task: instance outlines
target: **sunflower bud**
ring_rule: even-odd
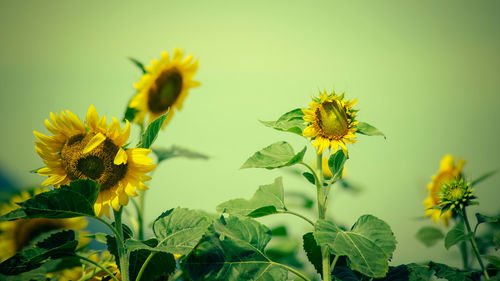
[[[477,204],[478,203],[471,201],[476,198],[473,194],[473,189],[470,185],[470,183],[465,182],[464,178],[455,178],[449,182],[442,185],[441,191],[439,195],[441,199],[440,207],[442,211],[461,209],[469,205]]]

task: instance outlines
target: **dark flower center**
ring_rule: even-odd
[[[346,112],[344,108],[340,105],[338,101],[334,100],[334,101],[322,103],[316,110],[315,112],[318,123],[323,132],[328,138],[333,139],[340,139],[348,133],[348,120]]]
[[[183,80],[182,76],[177,69],[170,69],[161,73],[155,81],[149,90],[148,97],[148,106],[151,112],[155,113],[160,114],[164,112],[168,109],[175,103],[179,96],[182,91],[183,84]]]

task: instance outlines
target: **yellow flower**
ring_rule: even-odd
[[[342,96],[336,95],[334,91],[330,96],[325,90],[318,99],[314,99],[309,105],[310,109],[301,109],[304,114],[303,119],[311,124],[303,130],[303,136],[312,138],[313,142],[313,147],[317,147],[318,154],[321,154],[325,149],[332,148],[334,154],[339,146],[347,156],[347,150],[346,143],[356,143],[355,137],[356,127],[358,123],[355,119],[356,110],[351,109],[358,100],[349,101]]]
[[[105,271],[97,267],[86,267],[85,273],[85,277],[82,278],[84,274],[82,266],[77,266],[79,267],[70,268],[55,272],[47,274],[47,277],[51,278],[57,276],[59,281],[84,280],[95,281],[108,280],[112,280]],[[118,280],[121,280],[120,272],[116,264],[112,255],[107,251],[103,251],[100,256],[96,252],[88,257],[91,260],[102,265],[112,273],[113,273]]]
[[[56,219],[37,218],[31,219],[20,219],[12,221],[8,221],[0,222],[0,261],[3,261],[14,255],[14,254],[30,244],[38,235],[51,231],[62,229],[81,230],[87,226],[87,221],[82,217],[76,217],[78,218]],[[32,196],[28,191],[24,191],[19,194],[12,197],[9,203],[7,203],[0,205],[0,215],[4,215],[20,207],[15,203],[21,203],[31,198]],[[40,189],[35,189],[32,191],[33,196],[45,192]],[[81,239],[80,243],[84,242],[85,239]]]
[[[128,205],[129,196],[137,196],[136,190],[146,190],[147,186],[143,182],[152,179],[145,174],[152,171],[156,166],[148,156],[150,149],[137,148],[129,149],[123,148],[130,136],[130,125],[127,120],[124,130],[121,129],[119,122],[116,118],[107,126],[106,116],[99,118],[95,108],[91,105],[86,116],[86,128],[79,118],[69,111],[63,112],[59,115],[50,113],[50,121],[46,118],[45,123],[47,128],[54,136],[50,136],[34,131],[36,137],[35,146],[37,152],[47,166],[40,169],[36,173],[50,177],[42,183],[42,186],[53,185],[57,187],[68,184],[73,180],[82,179],[92,179],[100,184],[99,194],[94,206],[95,211],[98,216],[104,214],[109,218],[110,206],[119,211],[120,205]]]
[[[453,155],[445,155],[441,161],[439,170],[437,174],[432,177],[432,181],[427,186],[428,193],[428,197],[424,201],[425,209],[425,215],[430,218],[437,223],[441,218],[444,225],[448,227],[448,222],[452,215],[451,209],[441,214],[441,210],[437,209],[430,209],[433,207],[439,206],[441,202],[440,194],[442,191],[444,185],[449,183],[456,178],[460,178],[461,176],[462,168],[465,163],[465,160],[458,160],[455,166],[455,161]]]
[[[170,120],[174,114],[174,109],[181,110],[189,89],[200,85],[200,83],[192,80],[198,68],[198,60],[192,62],[193,56],[189,55],[183,60],[183,53],[177,49],[174,49],[173,57],[170,61],[169,53],[163,52],[159,61],[152,60],[152,65],[144,67],[147,72],[142,76],[139,82],[134,84],[138,94],[132,98],[128,107],[138,110],[133,121],[134,122],[140,124],[144,123],[145,116],[149,114],[148,122],[150,123],[168,111],[168,116],[163,124],[163,128]]]

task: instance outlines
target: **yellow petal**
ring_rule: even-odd
[[[111,199],[111,204],[113,208],[115,211],[119,211],[120,206],[119,201],[119,196],[114,195],[116,196],[115,197]]]
[[[311,126],[306,127],[303,131],[302,135],[306,137],[314,137],[318,134],[317,133],[313,125],[309,125]]]
[[[66,175],[53,175],[40,184],[43,186],[56,185],[63,181],[66,177]]]
[[[86,116],[86,123],[89,128],[94,131],[97,129],[97,123],[99,119],[99,117],[95,108],[93,105],[91,105],[88,110]]]
[[[128,157],[126,152],[120,146],[120,148],[117,153],[114,159],[114,164],[117,165],[126,164],[127,162]]]
[[[83,154],[85,154],[91,151],[99,145],[106,140],[106,136],[100,133],[97,133],[87,144],[83,151]]]
[[[338,142],[338,143],[344,153],[344,155],[347,155],[347,148],[343,142],[341,141]]]
[[[451,155],[445,155],[442,159],[440,163],[440,171],[447,170],[452,170],[454,167],[454,157]]]

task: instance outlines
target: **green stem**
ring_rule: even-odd
[[[138,239],[140,240],[144,240],[144,219],[143,221],[144,215],[144,209],[145,191],[143,190],[142,189],[139,193],[139,201],[137,211],[137,216],[139,228],[138,235]]]
[[[300,218],[301,218],[306,221],[313,226],[314,226],[314,222],[306,217],[300,214],[289,210],[283,211],[278,210],[278,213],[289,214],[296,216]]]
[[[150,254],[145,261],[141,267],[141,268],[135,280],[136,281],[140,281],[143,274],[148,264],[155,254],[157,252],[151,252]]]
[[[330,266],[332,273],[333,271],[335,266],[339,258],[339,255],[335,256],[335,257]]]
[[[459,248],[461,253],[463,265],[464,270],[468,270],[469,266],[468,268],[468,252],[467,245],[465,241],[464,241],[460,243]]]
[[[183,274],[182,270],[177,270],[179,271],[176,271],[174,275],[171,277],[171,281],[174,281],[180,278],[180,276],[181,278]],[[170,281],[170,278],[169,279]]]
[[[479,252],[478,246],[477,245],[468,220],[466,212],[465,207],[461,209],[462,216],[468,232],[468,234],[470,237],[470,241],[476,257],[485,276],[488,281],[490,279],[488,274],[485,268]]]
[[[118,280],[115,276],[115,275],[102,265],[87,258],[79,255],[74,255],[78,258],[94,265],[98,267],[107,273],[114,281],[118,281]]]
[[[120,266],[121,272],[122,281],[129,281],[129,264],[128,255],[126,250],[124,246],[124,242],[123,229],[122,225],[121,218],[123,208],[121,205],[119,211],[117,211],[113,210],[114,213],[115,223],[117,231],[117,235],[116,240]]]
[[[113,233],[116,238],[117,236],[118,238],[119,234],[116,228],[105,220],[100,217],[98,217],[96,216],[92,218],[96,219],[106,225]]]
[[[299,277],[305,281],[311,281],[311,280],[301,273],[293,268],[286,265],[274,262],[271,261],[270,263],[275,265],[280,266],[295,274],[295,275]]]
[[[319,219],[326,219],[326,203],[323,184],[324,182],[324,178],[322,166],[322,152],[317,154],[317,169],[319,177],[319,186],[317,191],[318,211]],[[321,246],[322,257],[323,279],[325,281],[331,281],[330,258],[330,254],[327,246]]]

